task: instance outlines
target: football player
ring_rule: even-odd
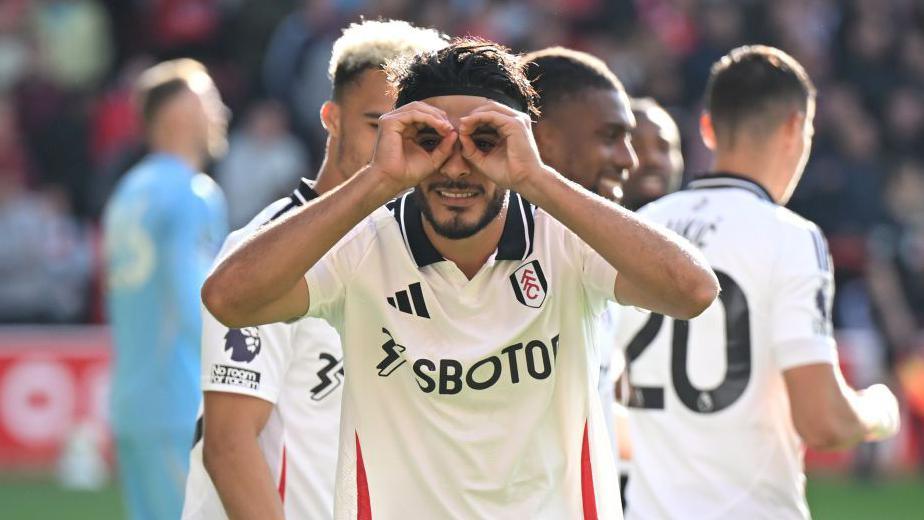
[[[692,181],[686,189],[648,204],[639,213],[684,235],[705,254],[721,284],[720,298],[702,315],[692,320],[624,313],[622,322],[631,388],[629,425],[633,448],[633,465],[627,491],[627,518],[768,518],[781,519],[810,518],[804,494],[803,447],[842,448],[895,435],[899,422],[896,397],[881,384],[857,392],[846,385],[839,369],[831,321],[833,274],[826,243],[817,226],[784,208],[803,172],[812,144],[815,88],[800,64],[780,50],[763,46],[748,46],[735,49],[713,65],[706,93],[706,109],[700,121],[704,143],[715,152],[715,170]]]
[[[193,448],[183,519],[246,518],[332,518],[334,486],[344,372],[342,349],[337,332],[325,320],[310,318],[292,324],[276,323],[244,328],[224,327],[208,311],[203,309],[202,366],[204,409]],[[348,179],[371,159],[380,115],[393,109],[394,95],[388,91],[383,65],[387,60],[445,46],[446,40],[435,30],[414,27],[404,21],[367,21],[349,26],[334,44],[328,72],[333,85],[331,99],[322,106],[320,116],[328,135],[326,156],[315,181],[303,180],[291,196],[271,204],[242,229],[233,233],[225,243],[221,256],[227,254],[268,223],[286,218],[295,210]]]
[[[397,96],[396,109],[380,118],[378,139],[371,163],[330,194],[308,204],[260,232],[222,261],[203,287],[203,300],[216,317],[232,328],[317,315],[335,324],[343,340],[346,372],[335,517],[352,519],[433,518],[621,518],[617,484],[596,388],[600,362],[594,350],[594,321],[608,301],[616,300],[686,319],[696,315],[715,298],[718,283],[697,252],[685,241],[573,183],[542,162],[530,129],[535,96],[518,59],[501,46],[481,40],[461,39],[440,50],[388,65]]]

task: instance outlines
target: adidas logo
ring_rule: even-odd
[[[420,283],[417,282],[410,285],[407,290],[398,291],[394,296],[390,296],[386,298],[388,304],[400,311],[405,313],[419,316],[425,318],[430,318],[423,296]]]

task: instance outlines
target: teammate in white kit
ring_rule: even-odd
[[[621,518],[617,487],[596,389],[599,365],[594,348],[594,318],[612,298],[680,317],[694,316],[711,303],[717,292],[716,278],[689,244],[568,181],[541,162],[529,126],[534,94],[515,56],[487,41],[462,39],[441,50],[389,65],[399,108],[381,118],[373,161],[344,185],[261,232],[221,263],[203,287],[204,302],[218,319],[234,327],[308,316],[325,316],[342,334],[346,371],[335,514],[336,518]],[[382,208],[389,199],[416,185],[415,189]]]
[[[623,195],[623,185],[639,165],[632,141],[632,133],[636,125],[629,99],[621,82],[603,61],[587,53],[560,47],[551,47],[523,55],[528,78],[537,92],[540,117],[533,130],[542,161],[564,176],[589,190],[620,204]],[[600,317],[597,347],[600,357],[600,375],[598,387],[609,437],[615,454],[619,449],[615,433],[614,402],[614,385],[610,375],[612,354],[615,346],[614,336],[617,325],[610,310]]]
[[[684,164],[682,153],[680,132],[676,123],[668,112],[654,98],[632,98],[631,106],[636,122],[631,138],[638,160],[638,167],[632,171],[624,185],[622,204],[629,209],[637,210],[647,204],[679,189],[683,180]]]
[[[679,129],[669,113],[653,98],[633,98],[630,103],[637,124],[632,132],[632,145],[638,158],[638,167],[631,172],[623,187],[623,198],[621,202],[628,209],[637,210],[647,204],[679,189],[682,181],[684,166]],[[613,403],[614,418],[613,423],[618,451],[618,468],[620,472],[620,483],[624,508],[626,503],[625,489],[629,476],[632,452],[628,423],[628,410],[625,405],[628,394],[627,376],[624,371],[625,365],[624,353],[616,347],[616,338],[619,331],[618,315],[630,311],[611,303],[613,327],[610,342],[614,350],[609,363],[609,373],[601,375],[601,388],[611,401],[616,386],[618,402]]]
[[[645,206],[640,213],[686,236],[703,251],[718,276],[722,290],[719,299],[701,316],[687,322],[652,313],[649,317],[624,312],[623,329],[632,390],[630,424],[634,463],[627,489],[628,519],[790,519],[810,517],[804,496],[803,447],[836,448],[894,435],[898,428],[898,405],[890,390],[879,384],[859,392],[846,387],[838,367],[830,317],[833,283],[830,258],[818,227],[783,208],[800,178],[811,146],[815,90],[801,65],[778,49],[755,46],[738,48],[714,65],[706,92],[707,110],[700,121],[703,140],[716,154],[715,172],[692,181],[688,188]]]
[[[240,329],[225,328],[206,310],[203,311],[202,386],[205,393],[204,431],[201,417],[191,460],[183,519],[249,518],[290,518],[323,519],[332,517],[343,376],[342,351],[336,330],[322,320],[311,317],[293,324],[278,323]],[[379,116],[393,109],[394,95],[388,91],[383,65],[388,59],[443,47],[447,42],[435,30],[418,28],[401,21],[368,21],[350,26],[334,44],[329,73],[333,86],[331,99],[322,106],[321,119],[328,132],[327,152],[315,182],[303,181],[291,196],[269,205],[244,228],[229,236],[219,257],[226,255],[267,222],[281,217],[344,181],[371,160]]]
[[[627,94],[621,82],[603,61],[587,53],[561,47],[551,47],[523,55],[527,76],[537,92],[540,116],[533,129],[539,152],[543,162],[574,182],[599,195],[615,202],[620,202],[623,192],[622,186],[638,164],[631,137],[636,124]]]

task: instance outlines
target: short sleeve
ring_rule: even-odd
[[[273,403],[277,402],[292,356],[292,325],[281,323],[238,329],[224,327],[203,305],[202,310],[203,325],[201,346],[202,366],[201,382],[203,391],[214,391],[250,395]]]
[[[201,352],[201,379],[203,391],[216,391],[249,395],[275,403],[281,390],[288,367],[293,357],[292,344],[293,326],[282,323],[277,323],[241,329],[230,329],[221,324],[205,307],[201,306],[202,329]],[[227,237],[214,263],[212,269],[242,242],[257,231],[284,203],[277,201],[266,208],[243,228],[233,232]]]
[[[580,265],[580,277],[592,311],[595,316],[603,311],[607,303],[615,300],[614,292],[617,272],[615,268],[598,253],[577,236],[572,234]]]
[[[572,272],[572,276],[576,275],[582,287],[590,313],[594,316],[600,315],[605,309],[608,302],[615,301],[614,291],[617,270],[580,237],[564,225],[547,214],[542,215],[548,219],[553,243],[561,240],[568,265]]]
[[[831,260],[824,237],[818,229],[813,227],[795,229],[777,263],[769,289],[772,293],[770,331],[774,354],[778,364],[782,370],[815,363],[836,363],[837,355],[831,318],[834,286]]]
[[[358,225],[346,235],[305,274],[309,293],[309,309],[305,317],[315,317],[324,319],[337,328],[342,323],[344,303],[347,289],[375,234],[375,223],[372,215]]]
[[[614,342],[618,351],[625,351],[631,341],[640,331],[650,318],[652,314],[651,311],[637,307],[631,306],[624,306],[617,303],[611,303],[609,306],[609,312],[613,320],[617,325],[614,332]]]

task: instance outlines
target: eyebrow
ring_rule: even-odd
[[[481,134],[498,135],[497,129],[491,126],[487,125],[480,125],[474,130],[473,134]]]
[[[434,135],[438,136],[440,135],[435,129],[430,126],[424,126],[418,130],[418,135],[424,134],[425,135]]]
[[[620,131],[628,133],[634,130],[637,125],[631,125],[626,123],[620,122],[608,122],[603,125],[604,131]]]
[[[372,118],[376,119],[380,118],[383,114],[382,113],[374,112],[367,112],[363,113],[363,116],[367,118]]]

